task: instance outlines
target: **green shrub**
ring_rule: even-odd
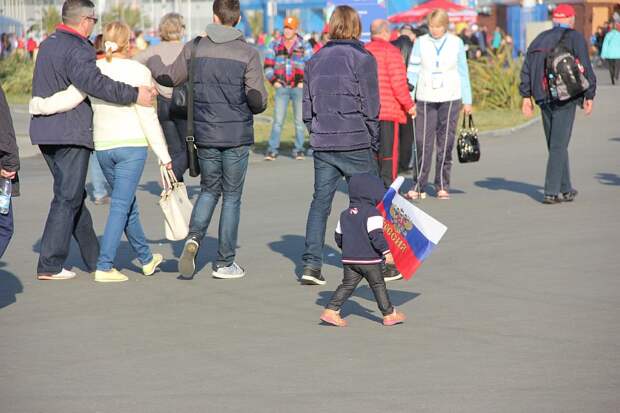
[[[30,95],[32,88],[32,80],[34,67],[34,63],[29,59],[13,54],[10,57],[0,60],[0,83],[4,91],[8,95]]]
[[[474,104],[479,108],[487,110],[510,109],[519,109],[521,105],[521,98],[518,88],[520,81],[520,72],[522,64],[520,60],[513,59],[511,55],[507,53],[500,53],[496,55],[492,55],[486,59],[474,60],[470,61],[469,65],[472,89]]]

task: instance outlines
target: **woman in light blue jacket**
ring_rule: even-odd
[[[620,73],[620,16],[614,15],[615,24],[612,30],[608,32],[604,39],[601,53],[601,57],[607,61],[611,78],[612,86],[617,81]]]

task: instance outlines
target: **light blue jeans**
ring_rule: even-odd
[[[201,192],[192,212],[188,238],[193,237],[200,241],[204,238],[220,196],[223,198],[222,203],[218,235],[218,257],[213,269],[231,265],[234,261],[236,253],[242,191],[248,165],[249,145],[230,148],[198,148],[198,155],[201,171]]]
[[[140,222],[137,201],[135,195],[144,167],[147,156],[147,147],[124,147],[100,151],[96,151],[100,166],[106,179],[112,190],[110,209],[101,245],[99,258],[97,264],[97,270],[108,271],[112,269],[117,250],[123,233],[124,232],[131,246],[136,253],[139,261],[143,265],[149,263],[153,257]]]
[[[94,151],[90,156],[89,165],[89,170],[90,178],[93,188],[93,192],[92,194],[94,199],[100,199],[104,197],[108,194],[106,186],[106,179],[102,171],[97,158],[97,157]]]
[[[286,116],[289,99],[292,103],[295,123],[295,143],[294,152],[304,151],[305,126],[302,117],[302,108],[303,88],[281,87],[275,90],[275,104],[272,130],[268,148],[268,152],[278,153],[283,125]]]

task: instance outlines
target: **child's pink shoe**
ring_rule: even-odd
[[[383,317],[383,325],[386,326],[393,326],[393,325],[401,323],[405,321],[406,317],[403,313],[399,312],[394,309],[393,313]]]
[[[347,323],[344,319],[341,318],[338,311],[331,310],[329,309],[325,309],[322,314],[320,318],[323,322],[336,326],[340,327],[344,327],[348,324]]]

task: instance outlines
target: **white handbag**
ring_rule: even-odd
[[[185,239],[189,232],[189,225],[193,207],[188,197],[186,187],[184,183],[178,182],[173,172],[161,166],[160,171],[163,187],[159,203],[164,215],[165,225],[165,233],[167,240],[176,241]]]

